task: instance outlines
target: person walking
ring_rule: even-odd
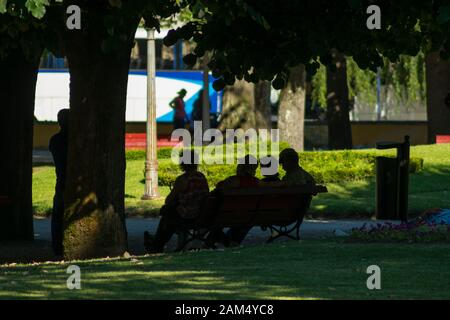
[[[186,89],[181,89],[178,93],[177,91],[178,96],[173,99],[169,104],[172,109],[174,109],[174,115],[173,122],[174,130],[182,128],[186,128],[185,127],[187,116],[185,109],[185,104],[184,99],[187,93]]]

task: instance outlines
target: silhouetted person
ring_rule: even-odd
[[[174,114],[173,123],[174,129],[185,128],[185,124],[187,119],[187,115],[185,109],[185,103],[183,99],[184,99],[187,93],[186,89],[181,89],[178,93],[177,91],[178,96],[173,99],[170,103],[170,107],[174,109]]]
[[[205,90],[201,89],[198,94],[198,96],[193,105],[193,109],[191,115],[191,119],[194,121],[202,121],[203,117],[203,95],[204,91]]]
[[[282,180],[282,184],[286,186],[307,185],[315,185],[315,181],[313,177],[299,165],[299,155],[293,148],[288,148],[283,150],[280,154],[279,158],[279,162],[286,173]]]
[[[236,175],[231,176],[219,182],[216,186],[216,190],[231,188],[257,187],[260,181],[259,179],[255,177],[258,164],[256,158],[250,155],[246,155],[242,161],[243,163],[238,163],[236,170]]]
[[[176,230],[177,226],[194,222],[200,213],[201,207],[203,203],[206,199],[209,193],[209,189],[206,177],[202,173],[198,171],[198,156],[194,151],[184,150],[183,156],[180,160],[180,165],[184,173],[178,177],[175,181],[173,188],[168,196],[166,197],[165,204],[160,211],[161,218],[155,236],[151,236],[148,232],[144,232],[144,242],[147,252],[154,253],[163,252],[165,244],[169,241]]]
[[[227,178],[217,184],[215,192],[226,189],[247,188],[256,187],[260,184],[260,180],[255,177],[258,166],[257,159],[250,155],[248,155],[243,159],[243,163],[238,163],[236,170],[236,175]],[[211,231],[207,238],[207,244],[212,247],[213,247],[216,242],[221,242],[226,246],[233,246],[241,244],[252,227],[253,226],[244,226],[240,227],[231,227],[225,235],[222,230],[215,229]]]
[[[69,109],[63,109],[58,112],[57,119],[61,130],[50,139],[49,149],[52,154],[55,166],[56,176],[56,182],[55,193],[53,201],[53,206],[51,226],[52,238],[52,244],[55,255],[59,256],[63,254],[63,232],[64,202],[64,193],[66,178],[67,157],[68,139]]]
[[[194,102],[193,104],[193,108],[190,116],[189,129],[189,130],[192,136],[194,133],[194,126],[196,121],[202,121],[203,119],[203,94],[204,90],[202,89],[198,92],[198,96]]]
[[[277,166],[278,161],[275,157],[271,156],[266,156],[268,157],[261,158],[260,161],[261,173],[263,177],[262,182],[267,183],[274,182],[278,182],[280,181],[278,169],[278,164]],[[271,169],[273,170],[268,170]]]

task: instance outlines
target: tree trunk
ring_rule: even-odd
[[[352,149],[352,137],[351,126],[349,116],[349,110],[348,87],[347,80],[346,59],[344,55],[336,52],[333,52],[333,57],[336,64],[336,70],[333,72],[328,66],[327,71],[327,114],[328,126],[329,148],[332,149]]]
[[[69,132],[68,165],[65,195],[64,242],[65,258],[72,259],[122,255],[127,247],[127,238],[124,207],[125,164],[125,115],[129,61],[135,33],[139,21],[137,17],[123,23],[127,26],[126,39],[114,42],[114,46],[106,53],[101,48],[107,38],[107,31],[102,18],[105,13],[102,7],[89,4],[84,17],[84,24],[88,26],[88,30],[68,32],[66,47],[70,67],[71,79],[70,85],[71,95],[70,99],[71,109]]]
[[[303,65],[291,69],[290,76],[286,87],[281,90],[280,96],[278,116],[278,128],[280,131],[280,140],[287,142],[291,145],[290,146],[298,151],[302,151],[304,148],[304,122],[305,100],[305,85],[306,73]]]
[[[438,52],[430,53],[426,58],[426,71],[427,93],[427,105],[428,127],[428,143],[436,143],[436,135],[450,135],[450,106],[446,106],[445,101],[446,97],[450,94],[450,63],[442,60],[440,57]]]
[[[254,102],[255,110],[255,129],[272,129],[271,116],[271,103],[270,99],[271,89],[271,83],[268,81],[261,81],[254,85],[254,96],[255,104]]]
[[[245,130],[251,128],[255,128],[254,84],[242,80],[237,82],[232,86],[227,86],[224,91],[223,100],[223,109],[219,126],[219,130],[223,131],[227,129],[232,129],[241,128]]]
[[[6,59],[0,62],[0,104],[1,108],[0,127],[0,164],[0,240],[33,240],[32,190],[32,158],[35,91],[40,55],[40,51],[33,57],[26,58],[21,50],[17,50],[9,55]]]

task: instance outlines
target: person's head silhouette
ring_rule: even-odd
[[[288,148],[281,151],[279,158],[279,162],[282,166],[285,171],[288,172],[294,170],[299,167],[299,156],[297,152],[293,149],[292,148]]]
[[[187,94],[187,90],[183,88],[184,89],[182,89],[179,91],[178,92],[179,97],[183,99]]]
[[[181,169],[185,172],[197,171],[199,162],[199,156],[197,152],[193,150],[187,149],[185,149],[180,152],[180,158],[179,160]]]
[[[272,156],[265,156],[267,157],[262,157],[260,160],[261,174],[266,177],[277,176],[278,176],[278,163],[279,165],[278,159]]]
[[[59,111],[57,117],[58,123],[62,131],[66,131],[68,130],[69,122],[69,116],[70,112],[69,109],[63,109]]]
[[[258,167],[258,161],[254,156],[250,155],[246,155],[244,158],[240,159],[239,163],[238,163],[236,172],[237,176],[249,176],[254,177],[256,173],[256,171]]]

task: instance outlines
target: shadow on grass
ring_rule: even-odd
[[[211,251],[142,257],[133,260],[72,262],[81,267],[82,290],[70,290],[66,288],[67,264],[30,266],[0,267],[0,298],[45,298],[60,299],[67,298],[98,299],[320,299],[347,298],[361,299],[394,298],[449,298],[450,270],[446,267],[450,262],[449,245],[399,245],[347,244],[336,242],[305,241],[301,243],[277,244],[222,251]],[[383,273],[383,290],[371,291],[366,288],[367,275],[366,270],[371,263],[379,265]]]

